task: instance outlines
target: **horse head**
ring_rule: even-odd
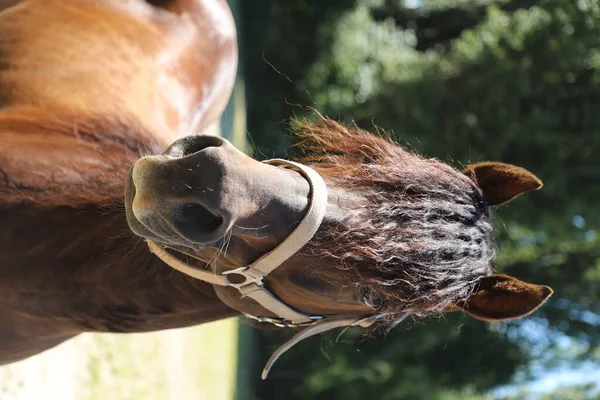
[[[195,269],[219,276],[253,265],[291,236],[314,204],[316,180],[322,179],[326,192],[324,212],[317,229],[302,242],[301,249],[253,281],[253,274],[246,274],[247,283],[257,283],[275,299],[249,296],[234,285],[216,285],[215,290],[224,303],[246,315],[266,317],[271,323],[284,315],[279,309],[287,307],[297,314],[300,322],[308,322],[312,317],[333,319],[334,326],[353,325],[368,321],[364,326],[391,327],[408,315],[418,316],[461,310],[479,319],[490,321],[508,320],[528,315],[544,303],[553,292],[549,287],[524,282],[507,275],[493,273],[490,264],[496,252],[492,239],[491,208],[508,202],[524,192],[541,188],[541,181],[525,169],[502,163],[478,163],[460,171],[442,162],[415,155],[389,139],[323,119],[315,123],[299,124],[300,146],[307,155],[300,161],[321,177],[309,179],[300,168],[283,168],[278,164],[259,162],[244,154],[223,139],[210,136],[190,136],[175,142],[162,154],[142,158],[131,168],[127,184],[126,209],[129,226],[136,234],[175,252]],[[294,327],[305,325],[282,323]]]

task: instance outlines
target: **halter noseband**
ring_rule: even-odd
[[[263,284],[263,278],[300,250],[316,233],[325,215],[327,204],[327,187],[321,176],[311,168],[291,161],[280,159],[263,161],[273,165],[288,167],[301,173],[310,185],[311,193],[308,211],[302,220],[293,232],[273,250],[267,253],[251,264],[232,270],[226,271],[218,275],[213,271],[203,271],[192,267],[173,256],[157,243],[151,240],[146,240],[150,251],[171,267],[187,275],[214,285],[232,287],[238,290],[243,297],[250,297],[266,309],[279,316],[279,318],[263,317],[244,314],[248,317],[260,322],[273,324],[279,327],[307,327],[275,351],[267,363],[262,373],[262,380],[266,378],[271,367],[280,356],[303,339],[340,327],[351,327],[358,326],[366,328],[384,315],[378,314],[364,318],[326,318],[322,316],[307,315],[292,308],[273,295]],[[245,279],[240,283],[234,283],[229,278],[237,275]]]

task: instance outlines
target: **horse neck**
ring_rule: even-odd
[[[4,208],[0,212],[3,227],[0,231],[0,302],[31,316],[67,321],[84,331],[137,332],[183,327],[229,317],[238,314],[218,300],[211,286],[174,271],[150,253],[143,242],[129,231],[121,203],[115,206],[100,207],[94,206],[74,208],[66,207],[43,208],[30,205]]]

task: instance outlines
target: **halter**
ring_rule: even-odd
[[[263,278],[300,250],[316,233],[325,215],[327,204],[327,187],[321,176],[311,168],[291,161],[280,159],[263,161],[269,164],[291,168],[299,172],[308,181],[311,191],[308,211],[294,231],[276,247],[251,264],[236,269],[223,272],[219,275],[212,271],[199,270],[188,265],[170,254],[154,241],[146,240],[150,251],[171,267],[187,275],[214,285],[236,288],[243,297],[250,297],[266,309],[279,316],[279,318],[263,317],[244,314],[248,317],[262,323],[270,323],[278,327],[306,327],[274,352],[262,371],[262,379],[266,379],[269,371],[278,358],[300,341],[312,336],[340,327],[368,327],[385,314],[378,314],[362,318],[350,318],[328,317],[304,314],[292,308],[273,295],[263,284]],[[229,279],[235,276],[243,278],[242,283],[234,283]]]

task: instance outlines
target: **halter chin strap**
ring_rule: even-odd
[[[274,165],[291,168],[302,174],[308,182],[311,190],[310,201],[307,213],[293,232],[273,250],[267,253],[251,264],[234,270],[225,271],[219,275],[212,271],[199,270],[188,265],[170,254],[157,243],[151,240],[146,240],[150,251],[171,267],[194,278],[202,280],[213,285],[232,287],[238,290],[243,297],[250,297],[266,309],[279,316],[279,320],[268,317],[247,316],[261,322],[269,322],[282,327],[307,327],[279,348],[272,356],[262,373],[262,378],[266,379],[268,372],[276,360],[284,353],[300,341],[317,334],[341,327],[359,326],[364,328],[369,326],[384,315],[380,314],[363,318],[337,318],[324,320],[326,317],[308,315],[295,310],[280,300],[264,287],[263,278],[300,250],[316,233],[325,215],[327,204],[327,187],[320,175],[312,169],[299,163],[281,159],[271,159],[264,162]],[[243,281],[239,283],[232,282],[229,278],[237,275],[242,277]]]

